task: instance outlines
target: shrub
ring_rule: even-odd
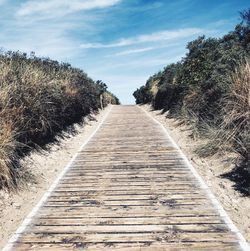
[[[249,95],[250,89],[249,61],[250,53],[250,9],[241,12],[242,22],[236,26],[234,31],[230,32],[220,39],[212,38],[206,39],[204,35],[187,44],[188,54],[178,63],[169,65],[161,72],[149,78],[146,84],[138,89],[134,94],[137,103],[151,103],[155,109],[160,109],[169,110],[170,114],[178,116],[192,121],[192,126],[195,132],[200,134],[200,136],[207,135],[212,136],[212,141],[198,149],[197,152],[203,156],[216,153],[220,150],[226,148],[238,152],[242,158],[242,166],[249,166],[249,159],[250,149],[249,142],[250,120],[249,116],[250,109],[249,105],[250,99]],[[153,96],[152,88],[157,81],[157,90]]]
[[[230,92],[224,98],[222,102],[223,104],[223,126],[228,133],[226,134],[228,135],[227,140],[232,140],[233,149],[239,153],[244,161],[249,170],[250,175],[250,115],[250,60],[247,60],[247,62],[243,64],[238,68],[232,76],[232,86]]]
[[[18,159],[34,148],[44,145],[52,139],[58,133],[67,128],[72,124],[81,121],[83,117],[100,108],[100,95],[103,91],[100,86],[87,76],[82,70],[71,67],[69,64],[62,63],[62,64],[47,58],[38,58],[33,54],[29,57],[25,54],[18,52],[9,52],[0,54],[0,113],[1,117],[0,122],[0,186],[13,187],[17,173]],[[105,89],[105,106],[109,103],[117,104],[120,101],[112,94]]]

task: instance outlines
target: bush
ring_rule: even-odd
[[[71,67],[69,64],[61,63],[45,58],[38,58],[33,54],[29,57],[25,54],[18,52],[9,52],[0,54],[0,113],[1,117],[0,122],[0,186],[11,187],[15,184],[19,157],[23,156],[32,149],[45,144],[51,140],[58,133],[65,129],[72,124],[81,121],[83,116],[89,115],[92,111],[96,111],[101,107],[100,100],[100,94],[103,92],[100,86],[87,76],[82,70]],[[104,106],[110,103],[116,104],[120,101],[112,94],[105,90]]]
[[[250,110],[250,60],[247,60],[247,62],[241,65],[235,72],[232,76],[232,86],[230,91],[227,96],[225,96],[222,102],[223,106],[223,126],[228,133],[227,139],[232,140],[233,149],[239,153],[244,161],[245,165],[248,167],[250,175]]]
[[[250,47],[250,9],[241,13],[242,22],[236,26],[234,31],[230,32],[220,39],[199,37],[193,41],[189,42],[187,46],[188,52],[184,58],[178,63],[169,65],[161,72],[149,78],[146,84],[135,92],[136,103],[151,103],[155,109],[160,109],[169,110],[171,114],[184,118],[188,117],[196,131],[202,135],[209,135],[205,131],[212,133],[213,140],[196,151],[203,156],[210,154],[214,154],[223,148],[227,148],[240,154],[242,158],[241,166],[249,166],[249,159],[250,149],[249,142],[250,120],[249,113],[250,109],[249,105],[250,101],[250,73],[249,69]],[[155,83],[157,83],[157,91],[155,92]],[[152,91],[154,86],[154,96]]]

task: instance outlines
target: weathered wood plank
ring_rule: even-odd
[[[27,232],[51,234],[49,233],[77,233],[79,234],[92,233],[136,233],[140,232],[147,233],[147,232],[152,233],[158,232],[165,233],[171,231],[173,231],[177,233],[181,232],[193,232],[197,233],[204,232],[206,233],[211,232],[219,233],[223,232],[227,232],[227,228],[226,228],[225,224],[178,224],[172,225],[168,224],[164,225],[159,225],[155,224],[151,225],[136,225],[138,224],[130,225],[132,224],[124,225],[108,225],[104,223],[100,225],[58,225],[60,226],[55,225],[49,226],[51,225],[31,225],[31,228],[26,230]]]
[[[142,217],[88,217],[63,219],[61,218],[55,218],[49,219],[45,218],[37,219],[35,224],[40,225],[75,225],[80,224],[78,225],[100,224],[98,225],[105,224],[122,224],[126,225],[141,224],[163,224],[161,225],[170,224],[172,225],[177,224],[183,224],[181,225],[188,224],[224,224],[223,220],[217,216],[201,216],[193,217],[195,216],[179,217],[159,217],[155,216],[147,217]]]
[[[17,251],[35,250],[36,251],[54,251],[83,250],[87,250],[96,251],[105,250],[128,251],[153,251],[151,250],[158,251],[188,251],[192,250],[197,251],[197,250],[201,251],[237,251],[241,250],[237,244],[229,243],[225,242],[222,246],[219,242],[199,243],[167,243],[169,242],[163,243],[159,243],[155,244],[149,241],[150,242],[137,243],[139,242],[125,243],[115,243],[111,242],[97,243],[83,243],[85,242],[74,243],[70,242],[69,244],[53,244],[53,242],[48,244],[35,243],[33,244],[19,243],[15,244],[13,249]]]
[[[86,233],[82,234],[76,233],[56,233],[52,234],[30,233],[25,233],[19,240],[20,242],[31,243],[35,243],[37,242],[42,243],[46,243],[50,242],[55,243],[61,243],[61,244],[72,241],[73,243],[82,242],[88,243],[91,242],[95,243],[100,242],[117,242],[121,243],[128,242],[156,242],[158,239],[160,243],[164,242],[175,243],[181,242],[186,243],[192,243],[217,242],[217,246],[219,246],[220,242],[235,243],[236,243],[233,234],[223,233],[212,233],[214,232],[204,233],[200,232],[194,233],[179,233],[174,231],[164,232],[159,233],[146,231],[142,233],[136,233],[132,232],[128,233],[106,233]],[[224,243],[221,244],[222,247]]]

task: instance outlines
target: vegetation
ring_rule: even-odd
[[[94,81],[87,76],[82,70],[71,67],[69,64],[61,63],[45,58],[38,58],[33,53],[29,56],[19,52],[0,53],[0,187],[13,188],[17,183],[19,159],[33,149],[42,146],[54,138],[54,136],[74,123],[81,121],[83,117],[97,110],[101,107],[100,95],[103,94],[102,105],[106,106],[109,103],[118,104],[119,100],[111,93],[107,91],[107,86]]]
[[[187,47],[188,51],[186,55],[180,62],[166,66],[164,70],[150,77],[144,86],[141,87],[134,92],[134,96],[137,104],[151,103],[154,109],[161,109],[168,110],[170,115],[185,118],[193,125],[196,132],[201,136],[206,136],[211,138],[210,142],[196,150],[200,155],[205,156],[217,153],[223,150],[235,151],[239,154],[241,170],[245,172],[244,178],[248,180],[248,192],[250,193],[250,117],[250,13],[250,9],[241,13],[242,22],[236,26],[234,31],[230,32],[220,39],[214,38],[206,38],[202,36],[193,41],[188,43]]]

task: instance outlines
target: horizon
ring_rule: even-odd
[[[131,1],[127,0],[88,0],[84,1],[76,0],[43,0],[38,2],[33,0],[20,1],[14,0],[0,0],[1,16],[1,28],[0,47],[6,50],[11,50],[29,53],[33,50],[38,57],[46,57],[63,62],[68,62],[74,67],[81,68],[94,80],[101,80],[108,85],[108,90],[115,94],[120,100],[123,105],[135,104],[132,93],[145,82],[153,74],[161,70],[167,65],[179,61],[186,53],[186,44],[201,35],[208,37],[220,37],[234,29],[235,25],[240,22],[239,12],[248,8],[249,2],[245,0],[239,2],[235,0],[219,2],[213,0],[208,3],[196,0],[181,0],[177,2],[159,0],[154,1],[140,0]]]

